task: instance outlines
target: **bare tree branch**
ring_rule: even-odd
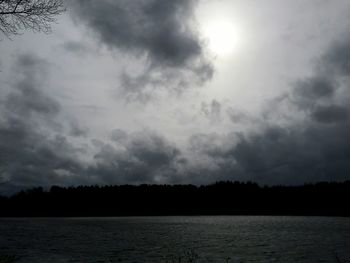
[[[12,35],[17,35],[22,30],[28,29],[37,32],[51,33],[51,28],[50,24],[56,20],[55,17],[59,15],[65,11],[63,0],[0,0],[0,30],[5,36],[9,37]]]

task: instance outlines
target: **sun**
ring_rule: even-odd
[[[220,56],[226,56],[230,55],[234,52],[237,51],[241,43],[241,34],[240,30],[238,26],[228,19],[222,19],[219,18],[208,21],[202,25],[202,33],[206,41],[207,45],[211,52],[212,52],[216,55]]]

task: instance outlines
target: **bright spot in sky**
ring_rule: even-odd
[[[218,18],[206,22],[202,27],[202,32],[204,36],[207,41],[210,51],[219,56],[225,56],[229,55],[234,52],[239,48],[241,40],[241,34],[240,30],[232,21]]]

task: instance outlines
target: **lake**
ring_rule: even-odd
[[[7,257],[16,256],[16,262],[48,262],[52,263],[65,262],[350,262],[350,218],[314,217],[238,216],[209,216],[187,217],[172,217],[97,218],[26,218],[16,219],[10,218],[0,219],[0,263]]]

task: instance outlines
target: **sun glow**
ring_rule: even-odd
[[[223,19],[217,18],[206,22],[202,27],[202,31],[203,35],[206,40],[208,47],[210,51],[219,56],[227,56],[231,54],[236,51],[239,47],[241,43],[241,33],[238,26],[231,21],[227,19]]]

